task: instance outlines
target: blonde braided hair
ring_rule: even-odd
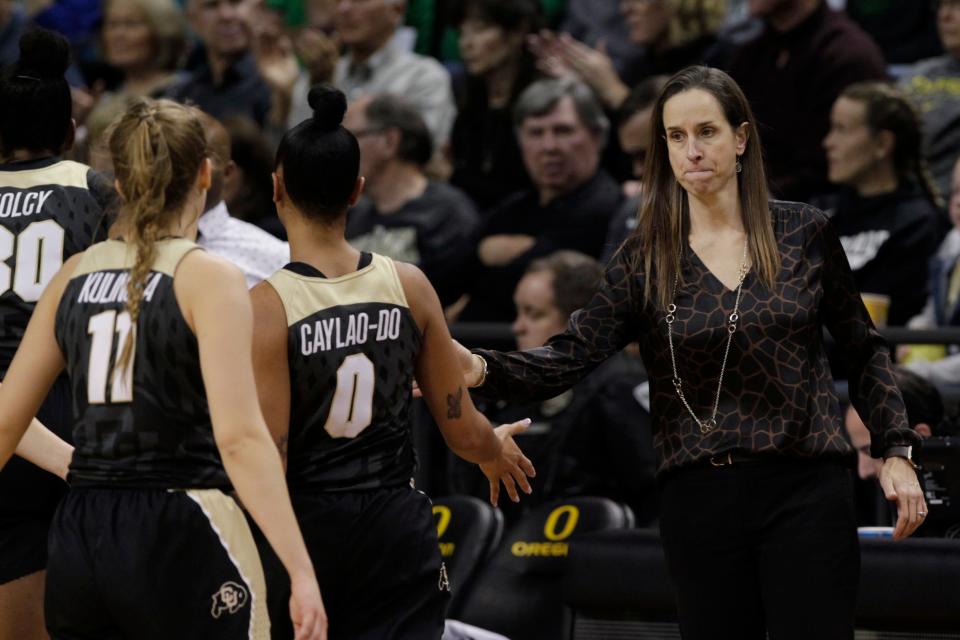
[[[155,101],[142,98],[132,98],[126,111],[111,129],[109,145],[122,200],[120,219],[126,242],[135,248],[136,255],[127,284],[126,309],[130,316],[132,326],[136,328],[148,279],[157,255],[157,244],[161,231],[169,222],[171,216],[179,214],[194,184],[207,152],[204,132],[196,111],[168,100]],[[127,334],[118,364],[125,371],[131,361],[134,343],[134,330]]]

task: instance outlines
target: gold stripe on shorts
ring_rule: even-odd
[[[259,555],[247,521],[240,508],[233,499],[216,489],[193,489],[184,492],[197,503],[210,522],[211,527],[218,536],[229,557],[238,570],[250,593],[250,624],[248,636],[250,640],[270,640],[270,624],[267,608],[265,579]]]

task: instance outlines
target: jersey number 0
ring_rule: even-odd
[[[324,428],[333,438],[354,438],[372,422],[374,381],[375,371],[373,363],[365,354],[360,353],[347,356],[337,371],[337,384],[327,419]]]

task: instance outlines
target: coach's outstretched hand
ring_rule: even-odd
[[[517,483],[523,491],[528,494],[532,493],[532,489],[527,479],[536,475],[533,464],[523,453],[513,440],[513,436],[522,432],[531,424],[529,418],[514,423],[500,426],[493,430],[501,442],[501,450],[499,455],[491,461],[479,465],[490,484],[490,501],[493,506],[497,507],[501,481],[512,501],[519,502],[519,497],[516,487]]]
[[[312,575],[291,579],[291,587],[290,612],[295,634],[295,640],[327,640],[328,621],[316,578]]]

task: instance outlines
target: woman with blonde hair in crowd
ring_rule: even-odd
[[[105,0],[102,33],[103,52],[105,61],[123,74],[122,80],[115,90],[118,94],[158,97],[171,82],[182,61],[187,42],[187,28],[182,9],[172,0]]]
[[[248,523],[228,492],[234,489],[276,550],[293,583],[289,609],[298,639],[325,639],[326,619],[314,571],[290,504],[280,459],[270,438],[258,405],[251,358],[253,317],[245,280],[237,267],[196,249],[197,224],[211,181],[211,165],[201,122],[194,109],[163,100],[135,99],[111,132],[109,144],[122,204],[117,228],[120,238],[101,242],[67,260],[42,294],[0,391],[0,462],[6,463],[56,377],[65,369],[73,390],[73,454],[69,464],[70,489],[57,509],[50,528],[45,607],[47,629],[56,638],[267,638],[269,631],[263,573]]]

